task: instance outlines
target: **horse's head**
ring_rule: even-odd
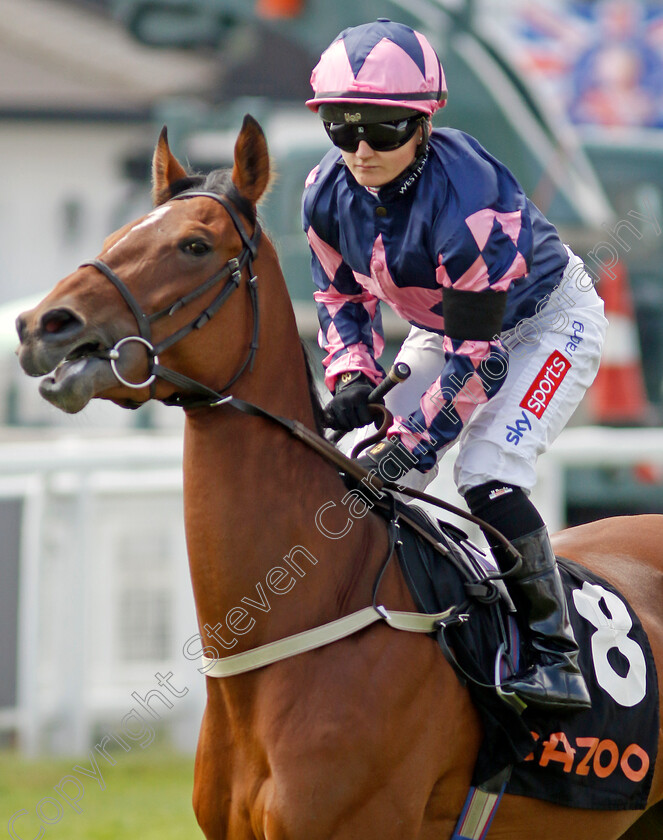
[[[68,413],[79,412],[92,398],[102,397],[132,408],[154,397],[165,399],[174,394],[195,390],[169,369],[182,370],[182,362],[195,353],[203,353],[220,368],[218,375],[227,384],[252,357],[252,325],[256,318],[254,293],[230,293],[240,286],[251,288],[250,272],[260,233],[254,208],[269,180],[269,162],[265,138],[257,122],[247,115],[236,142],[233,169],[204,176],[190,175],[170,152],[164,128],[153,157],[153,211],[109,235],[98,258],[82,266],[58,283],[40,304],[17,318],[20,364],[28,375],[45,377],[40,385],[41,396]],[[219,310],[224,323],[224,347],[212,346],[209,340],[193,341],[202,326]],[[208,383],[211,388],[224,387],[214,378]]]

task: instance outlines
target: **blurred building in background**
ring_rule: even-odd
[[[449,102],[434,122],[467,130],[510,167],[599,283],[612,319],[604,369],[569,433],[542,462],[536,502],[552,528],[604,514],[662,509],[663,503],[661,432],[663,349],[663,11],[657,3],[553,0],[275,0],[4,0],[0,29],[0,154],[4,165],[0,209],[0,520],[4,537],[0,554],[0,732],[27,751],[83,752],[90,739],[112,728],[134,705],[130,694],[153,688],[155,671],[180,673],[191,694],[164,723],[178,745],[194,745],[202,698],[202,679],[182,654],[183,643],[196,632],[181,522],[180,411],[151,404],[133,413],[98,402],[73,419],[48,406],[15,362],[14,318],[81,262],[96,255],[106,234],[149,209],[150,154],[164,123],[175,155],[199,170],[229,165],[242,116],[250,111],[263,125],[278,177],[260,209],[283,265],[302,335],[314,349],[317,323],[312,302],[308,247],[300,225],[300,199],[305,177],[329,146],[319,120],[304,107],[311,69],[332,38],[346,27],[385,15],[423,31],[440,52],[449,85]],[[387,364],[407,327],[386,311]],[[454,500],[449,458],[436,489]],[[582,428],[585,423],[652,427],[638,431]]]

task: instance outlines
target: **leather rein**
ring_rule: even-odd
[[[496,538],[505,548],[515,562],[508,572],[485,575],[484,582],[501,579],[515,572],[521,564],[520,555],[507,539],[489,524],[447,502],[378,477],[374,471],[369,472],[327,440],[297,421],[275,415],[256,405],[223,393],[252,365],[258,347],[259,315],[257,279],[252,270],[261,235],[261,228],[256,218],[252,237],[248,235],[235,208],[223,197],[211,191],[184,192],[170,200],[207,197],[217,202],[227,211],[244,245],[239,256],[232,258],[214,275],[191,292],[155,313],[146,315],[126,285],[110,267],[97,258],[82,264],[96,267],[118,290],[136,319],[139,334],[121,339],[113,347],[97,354],[108,359],[118,381],[131,389],[150,387],[150,397],[154,399],[156,378],[160,378],[185,391],[160,401],[185,408],[229,406],[249,415],[261,417],[282,427],[358,483],[365,485],[380,497],[382,489],[404,494],[433,504],[477,524]],[[389,522],[389,544],[387,554],[374,585],[372,605],[331,622],[241,653],[217,659],[203,656],[204,673],[210,677],[226,678],[252,671],[281,660],[337,641],[382,620],[395,629],[411,632],[444,635],[445,627],[468,620],[469,616],[452,607],[442,613],[426,614],[388,610],[378,602],[378,587],[392,556],[396,537],[395,518]],[[239,286],[244,267],[248,268],[248,284],[253,316],[252,339],[245,359],[230,380],[218,392],[160,364],[158,355],[195,330],[205,325]],[[214,299],[198,316],[157,345],[152,342],[151,324],[172,314],[227,278],[226,282]],[[490,780],[482,787],[471,787],[467,800],[474,808],[491,815],[487,822],[479,822],[469,834],[455,832],[454,837],[472,840],[483,838],[502,795],[511,767],[501,775]],[[149,359],[148,377],[141,383],[131,383],[124,379],[117,368],[121,347],[130,342],[137,342],[145,346]],[[405,521],[443,555],[450,556],[450,550],[404,513],[399,511],[398,517]],[[516,697],[511,692],[501,691],[498,681],[496,687],[505,699]],[[385,413],[385,420],[388,413],[384,406],[374,406]],[[467,810],[463,810],[458,822],[459,827]],[[494,793],[491,787],[496,779],[499,783]],[[511,702],[523,704],[517,698]]]
[[[150,397],[154,398],[156,379],[160,378],[184,390],[161,400],[164,404],[188,408],[229,406],[246,414],[263,418],[284,428],[293,436],[311,448],[338,469],[378,497],[385,490],[410,496],[421,501],[428,502],[478,525],[501,543],[514,561],[514,565],[508,572],[488,575],[487,580],[499,579],[514,573],[520,565],[520,555],[499,531],[477,517],[447,502],[380,477],[373,470],[369,472],[327,440],[298,421],[276,415],[254,404],[224,393],[247,369],[251,370],[258,346],[259,320],[258,287],[253,268],[262,232],[259,222],[255,219],[253,235],[249,236],[235,207],[226,197],[210,191],[188,191],[173,197],[170,201],[201,197],[209,198],[220,204],[228,213],[244,245],[239,255],[230,259],[218,272],[193,290],[155,313],[147,315],[121,278],[101,259],[93,259],[81,264],[96,267],[117,289],[136,319],[139,334],[122,338],[113,347],[94,354],[109,361],[114,374],[120,383],[132,389],[150,387]],[[191,378],[161,365],[159,355],[196,329],[200,329],[217,313],[228,298],[240,285],[245,266],[248,270],[248,289],[251,301],[253,322],[252,338],[245,359],[227,383],[217,391]],[[203,311],[184,326],[155,346],[152,340],[151,327],[153,323],[178,311],[228,277],[228,279],[214,299]],[[149,360],[148,376],[142,383],[133,383],[126,380],[117,369],[121,346],[135,341],[145,347]],[[445,555],[448,551],[415,522],[400,514],[425,539]],[[383,406],[375,405],[375,409],[389,414]]]

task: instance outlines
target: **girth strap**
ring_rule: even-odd
[[[202,660],[205,675],[218,678],[233,676],[257,669],[292,656],[324,646],[351,635],[379,621],[384,621],[395,629],[412,632],[431,633],[435,631],[437,625],[445,620],[453,611],[454,606],[441,613],[429,614],[395,611],[388,611],[382,606],[375,608],[371,606],[315,628],[236,654],[218,659],[203,655]]]
[[[495,776],[478,786],[471,786],[451,840],[485,840],[513,769],[510,764]]]

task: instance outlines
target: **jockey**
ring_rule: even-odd
[[[505,580],[515,604],[527,623],[534,666],[509,684],[525,702],[566,712],[591,706],[555,558],[543,520],[528,496],[536,480],[535,461],[565,426],[595,376],[606,327],[603,306],[582,263],[560,240],[556,229],[529,200],[511,172],[472,137],[454,128],[432,129],[431,115],[446,104],[447,90],[439,57],[425,37],[407,26],[381,19],[344,30],[322,55],[310,78],[315,96],[305,104],[320,116],[333,147],[308,177],[303,198],[303,222],[310,246],[327,384],[333,395],[326,409],[330,427],[349,432],[371,423],[366,396],[385,375],[377,360],[384,346],[379,302],[383,301],[411,326],[396,359],[409,363],[413,375],[385,398],[395,418],[386,442],[375,445],[360,459],[363,465],[400,484],[424,486],[435,474],[437,461],[456,440],[460,444],[453,477],[470,510],[504,534],[522,554],[522,568]],[[488,537],[501,568],[506,558]]]

